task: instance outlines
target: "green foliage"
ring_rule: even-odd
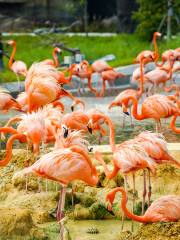
[[[139,38],[137,35],[124,34],[120,34],[116,36],[110,37],[90,37],[74,36],[70,37],[62,34],[49,34],[41,36],[17,36],[3,37],[3,40],[14,39],[17,41],[17,52],[15,56],[15,59],[24,61],[29,67],[33,62],[37,62],[46,59],[52,59],[52,44],[55,42],[62,42],[69,47],[75,48],[79,48],[81,52],[85,54],[87,60],[91,62],[105,55],[110,54],[114,54],[117,58],[113,61],[109,63],[114,67],[122,65],[132,64],[134,59],[138,53],[144,49],[150,49],[150,44],[149,42]],[[17,81],[15,74],[10,71],[7,67],[8,63],[6,58],[4,58],[4,61],[6,68],[3,72],[0,72],[0,82],[6,82]],[[178,37],[170,41],[158,41],[158,45],[161,52],[169,48],[177,48],[179,45],[180,37]],[[13,49],[9,46],[3,46],[6,48],[4,50],[9,52],[9,55]],[[64,55],[69,55],[69,53],[63,51],[63,53],[60,57],[60,63]]]
[[[138,35],[146,39],[151,39],[154,31],[157,31],[159,25],[163,17],[167,12],[167,0],[136,0],[139,5],[139,9],[135,13],[134,11],[133,17],[137,22],[138,23],[136,31]],[[172,33],[175,34],[178,32],[178,28],[177,23],[174,16],[173,16],[172,21]],[[180,15],[180,1],[173,1],[173,5],[176,13],[178,15]],[[166,29],[166,25],[165,23],[161,32],[165,34]]]

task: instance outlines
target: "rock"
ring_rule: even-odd
[[[80,193],[76,193],[76,202],[77,202],[84,206],[85,207],[90,207],[96,200],[97,199],[93,196],[89,194]]]
[[[147,224],[143,224],[140,228],[137,233],[132,235],[128,240],[168,240],[180,240],[180,221],[176,222],[159,223]]]
[[[96,203],[92,204],[90,208],[89,208],[91,216],[91,219],[108,219],[112,218],[112,216],[105,207],[106,206],[104,206],[99,202],[94,202]]]
[[[78,219],[81,220],[90,219],[90,211],[89,209],[84,207],[80,204],[76,204],[75,207],[74,214],[74,218],[78,220]]]
[[[27,239],[37,238],[38,235],[38,239],[47,239],[42,231],[39,230],[34,224],[31,216],[29,211],[25,209],[15,208],[10,208],[2,207],[4,208],[0,208],[0,232],[1,240],[14,239],[22,240]]]

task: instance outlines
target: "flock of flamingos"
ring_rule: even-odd
[[[64,216],[64,209],[66,190],[67,185],[74,180],[81,180],[92,186],[96,186],[98,179],[98,172],[89,155],[92,150],[88,147],[87,134],[97,132],[102,136],[106,134],[103,124],[107,124],[109,128],[109,143],[113,154],[112,158],[113,170],[109,170],[104,160],[101,152],[97,151],[93,153],[96,160],[101,164],[108,179],[114,178],[120,170],[124,177],[124,188],[120,187],[114,189],[107,194],[108,209],[111,210],[115,195],[119,190],[122,194],[121,206],[125,215],[134,220],[143,223],[165,221],[176,221],[180,219],[180,196],[170,195],[163,196],[151,203],[151,175],[155,175],[158,164],[168,163],[180,167],[180,163],[172,157],[168,151],[166,142],[161,133],[161,119],[172,117],[170,126],[174,132],[180,133],[180,129],[176,127],[175,122],[180,113],[179,87],[173,81],[173,73],[180,71],[180,48],[173,50],[168,50],[163,53],[160,60],[156,40],[161,34],[155,31],[153,38],[154,51],[144,50],[136,58],[136,62],[140,63],[140,67],[133,72],[132,81],[138,82],[139,90],[129,89],[123,91],[110,103],[109,108],[120,106],[125,114],[132,114],[136,120],[154,119],[156,123],[156,132],[144,131],[134,138],[117,145],[115,141],[115,130],[113,122],[110,117],[97,109],[85,110],[85,103],[63,88],[64,84],[71,84],[72,76],[77,76],[83,81],[88,78],[88,88],[98,97],[103,97],[107,80],[110,85],[118,78],[123,76],[105,62],[97,59],[91,66],[87,61],[72,65],[63,71],[59,71],[58,55],[62,51],[58,48],[53,49],[53,60],[48,59],[32,64],[28,70],[24,62],[15,60],[16,42],[12,40],[7,42],[13,49],[9,62],[9,69],[14,72],[17,76],[21,75],[25,77],[25,91],[20,93],[15,100],[8,91],[0,88],[0,110],[8,111],[12,109],[19,111],[18,115],[10,119],[5,126],[0,128],[1,138],[5,138],[6,133],[11,135],[7,141],[5,158],[0,161],[0,166],[4,167],[11,161],[13,142],[18,139],[22,143],[27,143],[28,149],[31,149],[38,160],[32,165],[17,173],[14,177],[33,173],[41,177],[58,182],[61,186],[60,197],[57,209],[57,219],[59,223]],[[135,172],[143,169],[143,180],[144,184],[142,206],[142,216],[138,216],[128,210],[126,206],[127,200],[127,174],[133,174],[133,210],[135,201]],[[102,86],[100,93],[91,84],[92,73],[98,73]],[[68,97],[72,100],[71,113],[64,113],[65,107],[61,101],[62,97]],[[53,150],[40,156],[40,146],[46,144],[53,144]],[[146,73],[146,65],[150,62],[155,62],[155,69]],[[142,113],[138,113],[138,102],[142,97],[143,101],[140,107]],[[148,198],[148,210],[144,213],[146,194]],[[17,128],[10,127],[13,122],[17,122]],[[78,104],[82,105],[82,110],[75,109]],[[175,89],[174,96],[167,93]],[[164,90],[164,94],[157,93],[159,89]],[[171,84],[167,87],[165,85],[169,79]],[[148,181],[148,192],[146,188],[146,177]],[[26,191],[28,186],[26,181]]]

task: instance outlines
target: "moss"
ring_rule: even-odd
[[[136,234],[132,236],[129,240],[140,240],[138,239],[145,240],[180,240],[180,221],[176,222],[158,223],[157,223],[142,225],[141,227]]]
[[[95,202],[89,209],[91,214],[91,218],[94,219],[105,219],[112,218],[112,216],[108,211],[101,203],[97,202]]]

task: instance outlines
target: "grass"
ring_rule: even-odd
[[[87,60],[92,61],[105,55],[110,54],[114,54],[117,58],[113,61],[109,65],[116,66],[131,64],[133,60],[138,53],[144,49],[150,49],[150,43],[139,38],[135,35],[123,34],[111,37],[87,37],[77,36],[69,37],[64,35],[58,34],[50,34],[52,35],[34,36],[18,36],[4,37],[4,40],[13,39],[17,40],[17,50],[16,59],[25,61],[29,67],[34,61],[40,61],[44,59],[51,58],[52,46],[53,42],[62,42],[66,45],[73,48],[78,47],[85,55]],[[178,37],[170,41],[162,40],[158,41],[160,52],[170,48],[178,48],[180,40],[180,35]],[[16,76],[12,73],[6,68],[3,72],[0,72],[0,82],[5,82],[16,81]],[[11,52],[11,48],[6,46],[5,49],[6,51]],[[5,66],[7,66],[7,58],[5,61]]]

